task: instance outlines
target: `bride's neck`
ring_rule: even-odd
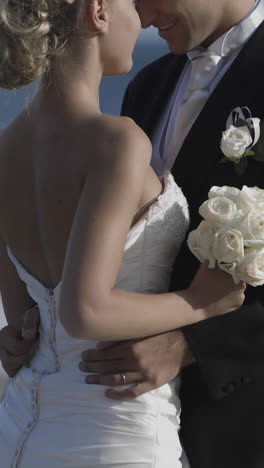
[[[73,45],[63,56],[56,59],[51,65],[50,70],[43,80],[40,89],[37,101],[41,100],[41,105],[45,107],[53,107],[57,111],[68,112],[72,115],[76,114],[95,113],[100,113],[99,92],[100,85],[103,73],[103,67],[100,61],[100,55],[95,42],[93,45],[92,40],[87,46],[79,47]]]

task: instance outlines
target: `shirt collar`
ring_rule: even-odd
[[[212,44],[207,48],[199,47],[191,51],[187,54],[190,60],[193,57],[192,52],[197,53],[197,51],[202,51],[202,50],[210,52],[215,55],[222,57],[226,57],[230,55],[230,54],[243,46],[258,27],[264,19],[264,0],[257,0],[249,12],[243,20],[221,36]]]

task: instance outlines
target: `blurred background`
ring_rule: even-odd
[[[131,79],[136,75],[139,70],[152,61],[168,52],[167,44],[160,38],[154,28],[148,28],[147,30],[143,30],[138,40],[134,53],[134,64],[133,68],[129,74],[116,77],[108,77],[104,78],[100,89],[101,105],[102,112],[107,114],[118,115],[120,111],[123,95],[126,88]],[[37,89],[37,84],[33,85],[22,89],[18,91],[10,91],[0,90],[0,128],[5,127],[21,110],[31,99]],[[0,364],[0,395],[5,383],[6,377],[4,372]],[[0,301],[0,330],[5,324],[5,320]]]

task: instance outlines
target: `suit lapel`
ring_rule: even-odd
[[[220,82],[214,92],[208,100],[200,115],[194,124],[183,145],[173,167],[172,172],[176,180],[181,187],[188,198],[195,197],[201,186],[220,157],[223,157],[220,150],[221,133],[225,129],[227,119],[232,109],[238,106],[248,106],[252,112],[264,112],[264,107],[262,103],[262,111],[257,104],[260,100],[260,96],[264,93],[264,61],[262,44],[264,44],[264,22],[244,47],[234,62]],[[254,113],[254,116],[261,117],[262,116]]]

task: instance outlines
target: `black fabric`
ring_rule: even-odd
[[[239,310],[227,315],[184,328],[185,334],[198,362],[183,371],[181,398],[183,407],[181,436],[191,462],[191,468],[264,468],[264,287],[252,288],[248,287],[245,304]],[[172,173],[188,199],[191,216],[191,230],[200,223],[198,208],[206,198],[211,185],[230,185],[240,188],[244,185],[264,187],[264,164],[251,160],[243,176],[237,176],[231,163],[219,163],[223,156],[220,149],[221,134],[225,129],[228,116],[235,107],[248,106],[253,116],[264,120],[264,22],[244,47],[207,102],[188,135],[175,162]],[[186,57],[169,54],[142,70],[129,86],[124,99],[122,113],[133,118],[146,132],[151,137],[186,62]],[[188,249],[185,242],[176,261],[171,286],[173,290],[188,287],[199,265]]]

